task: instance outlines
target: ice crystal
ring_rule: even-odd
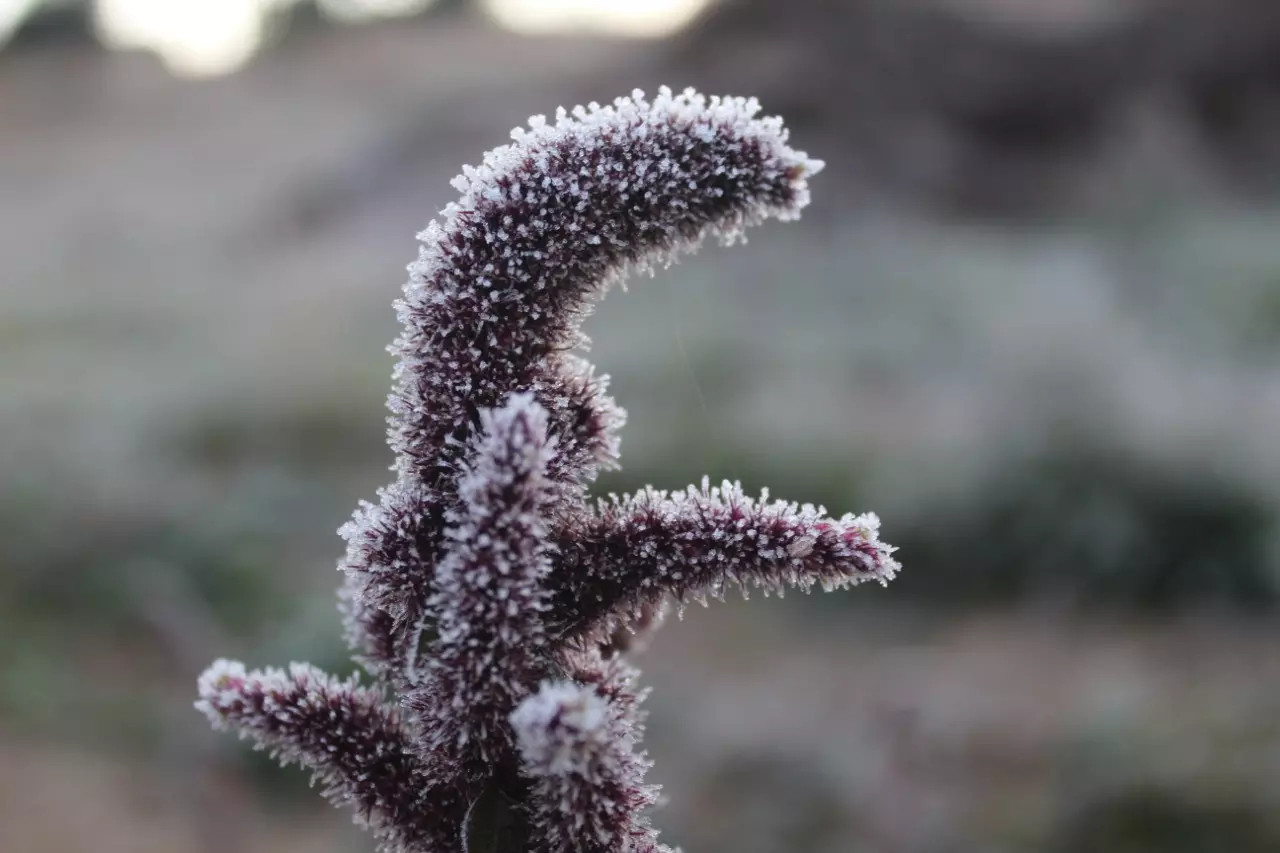
[[[337,805],[354,805],[359,820],[371,828],[386,851],[454,850],[455,828],[465,805],[448,781],[433,776],[415,754],[413,742],[396,707],[386,703],[380,691],[360,687],[355,678],[341,682],[305,664],[292,664],[287,672],[276,669],[249,672],[239,663],[219,659],[199,678],[197,708],[208,716],[215,728],[236,731],[285,764],[295,763],[311,770],[323,787],[323,794]]]
[[[545,670],[544,614],[548,607],[547,577],[551,563],[544,516],[550,499],[546,473],[555,448],[548,436],[546,414],[530,395],[513,395],[505,407],[484,413],[482,434],[460,486],[463,507],[450,515],[449,550],[437,567],[436,592],[430,603],[439,616],[425,675],[407,691],[406,702],[423,724],[427,741],[437,755],[461,764],[498,762],[511,748],[507,718],[530,684]]]
[[[607,394],[607,379],[573,351],[586,342],[579,329],[595,300],[628,270],[652,268],[714,236],[728,243],[765,218],[794,219],[808,202],[808,179],[823,165],[790,148],[780,120],[759,117],[756,101],[661,91],[651,102],[641,94],[533,120],[453,182],[461,196],[419,235],[422,246],[396,310],[404,328],[396,342],[389,442],[396,456],[396,477],[340,531],[347,542],[341,598],[348,640],[375,685],[333,679],[307,666],[250,672],[239,664],[219,661],[200,679],[198,707],[215,723],[312,770],[334,802],[352,804],[386,851],[450,853],[486,846],[501,853],[656,853],[664,851],[646,817],[657,790],[644,782],[642,691],[622,654],[660,623],[668,601],[704,600],[733,587],[824,589],[891,579],[898,567],[873,515],[830,517],[820,508],[747,496],[735,483],[590,501],[585,490],[600,469],[616,465],[623,412]]]
[[[645,756],[634,751],[634,736],[625,711],[611,706],[594,688],[569,682],[544,683],[537,693],[525,699],[511,716],[527,776],[532,780],[531,840],[535,849],[562,851],[595,850],[646,853],[664,850],[643,812],[656,801],[657,789],[642,782],[650,763]]]

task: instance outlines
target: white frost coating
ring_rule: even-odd
[[[196,707],[211,720],[215,728],[235,731],[285,764],[296,763],[308,769],[333,804],[353,806],[357,822],[372,829],[382,851],[401,853],[432,853],[441,848],[440,815],[458,807],[455,796],[434,786],[414,755],[396,708],[384,703],[381,692],[360,687],[355,677],[341,681],[307,664],[292,663],[287,670],[271,668],[251,671],[236,661],[218,660],[199,677]]]
[[[221,658],[214,661],[200,676],[197,683],[199,700],[195,704],[196,709],[205,714],[216,728],[221,730],[227,728],[225,720],[219,709],[235,697],[238,692],[235,685],[243,683],[247,675],[245,667],[241,662]]]
[[[530,394],[513,394],[504,407],[482,412],[482,432],[469,466],[458,487],[466,508],[450,518],[449,551],[437,569],[437,599],[441,633],[465,629],[469,621],[467,607],[490,608],[492,592],[480,593],[494,583],[502,587],[507,595],[538,609],[539,581],[549,568],[546,556],[546,527],[541,511],[548,498],[545,472],[555,453],[555,441],[547,435],[547,415]],[[510,641],[536,638],[511,636]]]
[[[789,148],[783,123],[779,117],[759,118],[760,104],[756,98],[705,96],[690,88],[677,95],[664,85],[651,103],[640,88],[633,91],[630,97],[616,98],[612,105],[601,106],[595,102],[568,110],[557,108],[555,124],[549,124],[542,114],[529,117],[529,130],[517,127],[510,132],[515,143],[488,151],[479,167],[463,166],[463,174],[454,177],[452,184],[463,195],[459,202],[445,209],[445,215],[471,207],[477,198],[489,194],[504,195],[494,183],[495,177],[513,171],[524,157],[523,147],[571,138],[593,148],[601,145],[601,129],[619,129],[643,142],[651,129],[669,125],[686,126],[703,142],[710,142],[719,134],[743,138],[758,138],[769,143],[778,159],[811,175],[818,173],[826,164]],[[564,188],[581,203],[589,203],[591,199],[585,187],[576,178],[551,177],[550,186]],[[656,150],[649,155],[659,159],[657,171],[680,175],[682,164]],[[636,175],[641,178],[652,161],[640,160]],[[508,198],[522,198],[519,184],[507,191]],[[806,206],[807,194],[795,202],[796,209]],[[613,170],[624,171],[620,163]],[[791,211],[778,211],[785,216]]]
[[[545,472],[555,453],[555,441],[547,435],[547,414],[530,394],[513,394],[503,407],[481,412],[481,430],[458,488],[463,508],[449,515],[448,550],[436,569],[436,592],[430,603],[437,617],[429,670],[423,679],[411,673],[410,707],[420,710],[430,742],[459,761],[474,755],[484,760],[495,760],[504,740],[492,734],[506,732],[506,717],[526,688],[532,659],[546,644],[541,614],[549,607],[543,581],[551,566],[544,511],[552,493]]]
[[[459,493],[468,506],[468,515],[474,520],[501,509],[491,505],[493,490],[512,487],[518,481],[522,481],[520,488],[534,503],[540,498],[539,492],[546,486],[544,481],[546,470],[555,455],[555,439],[548,435],[547,414],[530,393],[512,394],[504,406],[481,412],[481,438],[469,470],[460,482]],[[450,536],[459,541],[467,541],[467,531],[459,530]]]
[[[788,135],[779,117],[759,118],[760,104],[756,98],[704,96],[689,88],[677,96],[665,86],[651,103],[639,89],[609,105],[557,109],[554,125],[541,115],[530,116],[528,130],[517,127],[510,132],[514,143],[488,151],[479,167],[465,166],[450,184],[463,195],[441,211],[443,223],[433,221],[417,237],[423,244],[419,258],[408,267],[413,277],[404,289],[410,304],[418,297],[440,299],[440,291],[453,295],[472,283],[443,279],[429,296],[425,285],[452,264],[442,242],[480,203],[503,200],[535,206],[550,217],[569,200],[580,214],[592,203],[593,178],[605,178],[618,187],[630,186],[634,194],[664,194],[675,188],[690,163],[673,160],[659,149],[643,150],[653,128],[683,127],[705,144],[721,138],[726,151],[740,151],[747,140],[764,144],[775,171],[789,172],[797,182],[796,194],[786,206],[764,205],[712,230],[731,243],[745,227],[771,215],[783,221],[796,219],[809,201],[808,185],[799,179],[818,174],[826,164],[788,147]],[[638,151],[630,163],[616,161],[596,174],[546,176],[540,185],[524,187],[517,181],[504,191],[498,183],[520,173],[531,150],[539,167],[551,166],[545,151],[567,142],[588,149],[601,147],[601,136],[619,136],[609,141],[625,149],[627,136]],[[515,226],[517,234],[543,230],[557,223],[538,218]],[[742,177],[742,168],[720,165],[715,172],[730,177]],[[510,235],[504,230],[486,235],[487,242],[505,242]],[[644,180],[650,171],[667,176],[667,180]],[[668,259],[671,247],[664,248],[654,260]],[[699,184],[690,181],[684,188],[694,192]],[[692,248],[700,239],[687,242],[682,248]],[[586,235],[588,240],[599,243],[597,235]],[[670,224],[657,222],[666,231]]]
[[[663,91],[650,102],[641,94],[540,119],[454,180],[461,197],[428,226],[397,311],[404,328],[390,349],[398,359],[388,407],[397,478],[341,530],[348,543],[343,604],[348,638],[381,686],[372,690],[301,665],[257,672],[220,660],[201,678],[199,707],[219,726],[239,731],[279,757],[311,766],[333,800],[353,805],[389,853],[436,853],[457,849],[475,799],[494,788],[518,796],[530,837],[516,846],[541,853],[666,853],[645,814],[658,792],[643,780],[651,762],[639,747],[644,719],[633,670],[616,657],[631,629],[653,622],[668,597],[682,604],[734,586],[778,590],[887,580],[898,569],[872,515],[829,519],[820,508],[747,497],[735,483],[671,493],[650,491],[592,506],[586,488],[598,471],[616,464],[622,412],[607,394],[607,380],[571,351],[586,342],[579,326],[610,283],[717,237],[728,243],[765,218],[794,219],[809,200],[807,179],[823,165],[790,148],[780,119],[759,117],[756,101]]]
[[[539,692],[525,699],[511,715],[510,720],[527,768],[543,776],[576,774],[589,777],[609,742],[609,713],[607,704],[593,689],[566,682],[547,682],[542,685]]]
[[[194,704],[218,729],[237,728],[242,738],[252,736],[259,739],[261,747],[271,749],[282,761],[293,761],[309,766],[315,763],[307,749],[295,744],[286,735],[275,742],[263,739],[266,730],[282,729],[311,713],[331,718],[337,713],[333,697],[344,697],[354,705],[377,709],[381,703],[378,693],[361,688],[356,677],[340,680],[307,663],[291,663],[287,670],[272,667],[250,671],[241,662],[219,658],[200,675],[197,686],[200,699]],[[388,719],[394,720],[394,714],[388,711]]]
[[[602,500],[595,514],[559,539],[558,571],[552,575],[554,611],[568,633],[586,631],[597,637],[616,630],[636,608],[659,603],[668,593],[681,603],[722,597],[728,587],[759,588],[767,594],[783,594],[787,588],[833,590],[871,581],[887,584],[900,569],[894,547],[879,539],[879,518],[872,513],[829,517],[821,506],[769,500],[767,491],[756,497],[746,494],[739,483],[726,481],[713,488],[705,477],[701,485],[674,492],[645,488],[632,495]]]
[[[566,257],[597,265],[582,272],[589,280],[572,282],[576,300],[624,275],[629,266],[643,270],[694,248],[710,235],[732,244],[746,228],[770,217],[794,220],[810,200],[806,179],[821,170],[824,164],[790,148],[780,118],[760,118],[756,99],[707,97],[690,90],[677,95],[664,87],[651,102],[638,90],[609,104],[558,110],[553,124],[540,115],[530,118],[530,128],[512,130],[513,143],[489,151],[479,166],[466,166],[451,183],[462,195],[418,236],[422,244],[397,310],[407,332],[391,348],[402,357],[397,374],[403,398],[392,403],[402,434],[392,436],[398,450],[407,449],[430,410],[421,408],[419,395],[452,397],[487,390],[474,384],[504,373],[486,368],[486,360],[519,360],[520,354],[498,348],[492,308],[525,304],[535,315],[549,288],[560,287],[558,260]],[[437,346],[455,336],[476,343],[473,367],[446,358],[443,366],[460,368],[456,378],[439,369]],[[467,314],[445,322],[427,309],[466,302]],[[705,202],[733,194],[733,200],[713,209]],[[574,324],[565,345],[582,343]],[[601,199],[610,199],[612,213],[601,213]],[[402,471],[412,470],[415,464],[401,456]]]
[[[795,219],[809,200],[808,180],[823,164],[789,147],[781,119],[761,117],[755,99],[706,97],[689,90],[677,95],[664,88],[651,100],[638,91],[604,106],[558,110],[552,121],[539,117],[452,181],[461,195],[418,235],[421,244],[396,311],[404,329],[389,348],[398,359],[393,376],[389,442],[396,456],[397,482],[381,493],[377,508],[363,508],[343,531],[351,546],[343,567],[351,577],[346,607],[348,636],[363,652],[362,661],[384,681],[401,682],[416,626],[430,615],[427,603],[447,543],[440,508],[454,506],[476,416],[516,392],[531,392],[546,412],[549,432],[559,444],[546,476],[557,483],[564,510],[553,515],[558,530],[599,470],[616,466],[623,413],[607,394],[607,380],[571,352],[588,342],[579,327],[605,289],[633,269],[653,268],[715,236],[730,244],[748,227],[769,218]]]
[[[615,853],[669,853],[668,849],[657,842],[657,834],[643,812],[657,801],[658,787],[643,783],[650,763],[645,754],[634,749],[640,721],[636,706],[641,698],[625,687],[630,677],[625,667],[612,672],[596,671],[603,678],[588,686],[571,682],[544,682],[537,693],[525,699],[509,717],[525,774],[532,783],[530,820],[535,842],[532,849],[569,853],[586,849]]]

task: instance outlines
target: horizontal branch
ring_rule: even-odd
[[[900,568],[891,555],[895,549],[879,540],[879,520],[874,514],[828,517],[820,508],[747,496],[738,484],[726,482],[713,489],[705,479],[701,487],[675,493],[646,489],[631,496],[600,501],[595,514],[567,519],[555,537],[559,553],[551,578],[553,630],[568,636],[607,634],[619,622],[669,596],[681,601],[722,595],[727,587],[756,588],[779,593],[789,586],[807,591],[816,584],[828,590],[870,581],[888,582]]]
[[[418,760],[396,710],[384,703],[380,692],[358,686],[354,678],[342,682],[308,665],[293,664],[288,671],[273,669],[247,671],[241,663],[219,660],[200,677],[198,707],[217,728],[235,731],[285,764],[296,763],[310,770],[333,804],[354,806],[357,819],[371,828],[385,850],[400,853],[439,853],[457,842],[465,805],[463,797]]]

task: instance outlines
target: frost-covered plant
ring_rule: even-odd
[[[391,347],[397,356],[388,439],[396,455],[396,480],[340,531],[348,543],[342,601],[349,641],[375,685],[338,681],[307,666],[255,671],[220,660],[200,678],[198,707],[215,723],[313,771],[334,803],[351,803],[385,850],[418,853],[489,850],[507,853],[652,853],[663,850],[645,815],[657,792],[647,784],[637,673],[620,656],[633,632],[658,624],[666,603],[720,597],[727,588],[837,587],[892,578],[898,567],[873,515],[829,517],[820,509],[748,496],[735,483],[590,501],[585,490],[599,469],[616,465],[622,412],[606,393],[607,380],[573,352],[586,342],[579,329],[594,300],[631,268],[648,269],[714,236],[729,244],[765,218],[794,219],[808,202],[807,180],[822,164],[787,146],[787,133],[777,118],[759,118],[756,101],[663,91],[651,102],[641,94],[531,123],[453,182],[462,196],[419,236],[422,246],[397,309],[405,330]]]

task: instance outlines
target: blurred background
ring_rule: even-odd
[[[649,744],[670,801],[655,819],[689,853],[1196,853],[1280,851],[1280,5],[1255,0],[0,0],[0,849],[7,853],[289,853],[368,850],[371,844],[289,772],[211,731],[191,707],[196,673],[220,654],[263,665],[302,659],[348,673],[335,607],[339,525],[390,476],[382,429],[396,297],[419,230],[453,195],[447,180],[531,114],[665,84],[757,96],[792,126],[796,144],[828,162],[802,224],[762,228],[737,250],[712,249],[608,299],[589,323],[594,357],[629,412],[621,471],[599,482],[599,492],[727,477],[839,512],[877,510],[906,570],[890,588],[724,604],[669,624],[639,661],[654,689]]]

